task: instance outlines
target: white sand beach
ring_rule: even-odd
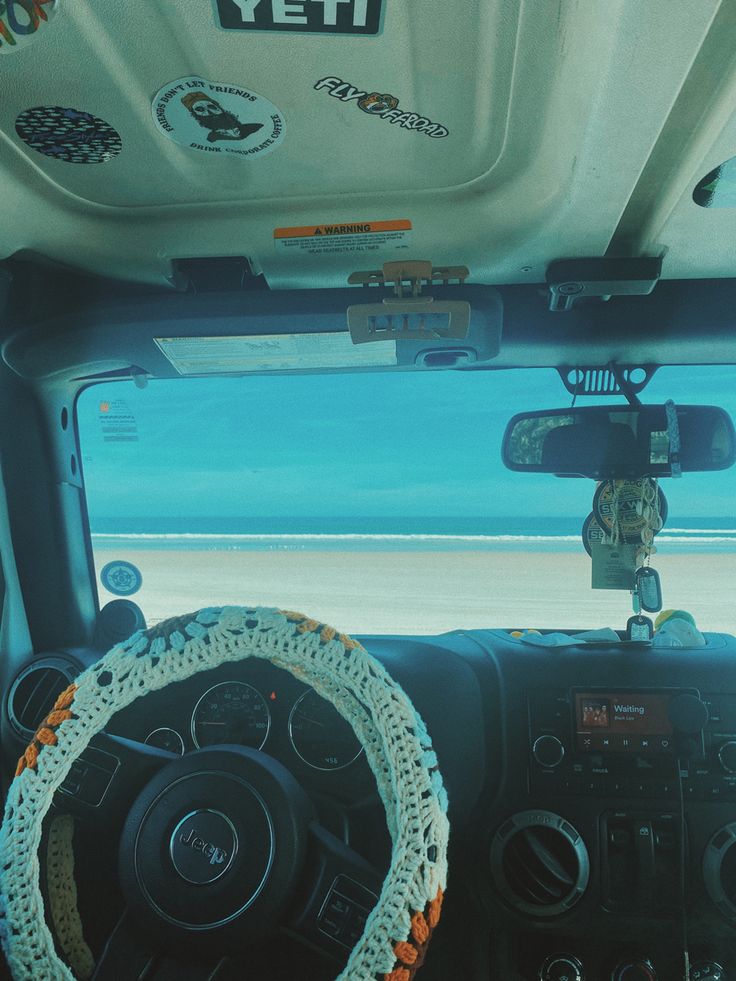
[[[118,548],[96,550],[97,571],[112,558],[129,560],[143,572],[143,589],[134,597],[151,623],[209,605],[258,604],[298,610],[347,632],[432,634],[459,628],[501,627],[624,628],[631,611],[629,593],[590,589],[590,560],[586,554],[497,550],[462,551],[168,550]],[[736,555],[725,553],[666,554],[663,549],[651,562],[661,575],[665,608],[690,610],[701,629],[736,633]],[[114,597],[99,586],[101,606]]]

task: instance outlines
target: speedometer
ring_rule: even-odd
[[[293,706],[289,720],[289,733],[293,748],[304,762],[316,769],[323,770],[337,770],[349,765],[361,754],[362,748],[352,728],[331,704],[311,690],[304,693]]]
[[[240,682],[223,682],[207,690],[199,699],[192,714],[191,725],[192,738],[197,748],[217,744],[236,744],[260,749],[266,741],[271,721],[269,708],[263,696],[251,685]]]

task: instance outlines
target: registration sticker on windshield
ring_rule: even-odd
[[[158,130],[169,139],[183,146],[212,154],[234,154],[244,159],[250,159],[270,153],[283,141],[285,133],[285,120],[279,109],[264,97],[240,85],[211,82],[197,76],[188,76],[167,83],[155,95],[152,102],[153,120]]]
[[[406,218],[396,220],[361,221],[338,223],[325,223],[307,226],[276,228],[273,233],[274,245],[278,251],[314,255],[356,254],[390,250],[406,249],[410,247],[412,231],[412,222]]]
[[[158,347],[180,375],[238,374],[248,372],[291,370],[336,369],[348,367],[383,367],[397,364],[396,341],[389,341],[368,345],[354,345],[348,332],[206,337],[182,337],[154,338]]]

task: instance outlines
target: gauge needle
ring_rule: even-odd
[[[301,717],[302,721],[307,722],[313,725],[323,728],[325,727],[325,723],[319,721],[310,717],[308,717],[302,714]]]
[[[221,726],[226,726],[228,723],[223,722],[207,721],[199,721],[198,725]]]

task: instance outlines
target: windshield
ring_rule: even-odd
[[[632,609],[628,591],[591,589],[591,563],[580,536],[596,487],[594,481],[508,472],[501,463],[501,441],[507,420],[517,412],[571,405],[571,398],[552,369],[520,369],[488,372],[412,372],[157,379],[140,389],[128,381],[93,385],[82,392],[76,408],[100,605],[134,587],[109,575],[110,562],[130,562],[143,577],[135,598],[149,623],[210,605],[259,604],[299,610],[348,632],[432,633],[461,628],[624,628]],[[736,519],[734,515],[734,471],[689,474],[661,481],[670,512],[650,563],[660,572],[665,607],[690,610],[703,630],[732,629]],[[643,395],[643,401],[719,404],[736,417],[736,372],[733,367],[660,368]],[[623,401],[611,398],[578,400],[584,404]]]

